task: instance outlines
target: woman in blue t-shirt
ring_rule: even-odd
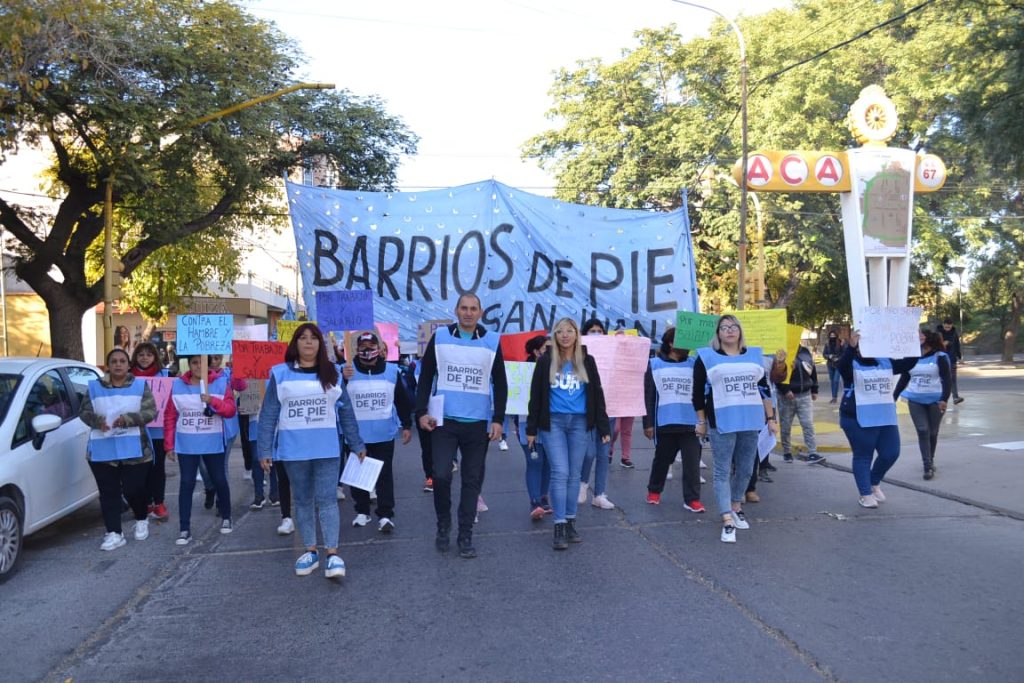
[[[533,447],[539,431],[551,465],[550,492],[554,514],[554,534],[553,547],[557,550],[567,549],[569,543],[577,543],[582,540],[575,526],[582,463],[592,432],[596,427],[603,443],[610,441],[610,427],[596,364],[580,343],[579,328],[571,318],[563,318],[554,325],[548,351],[537,361],[531,385],[526,433],[528,446]]]

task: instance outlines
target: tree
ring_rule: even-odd
[[[46,140],[54,149],[53,179],[63,197],[52,217],[0,199],[0,222],[19,241],[16,273],[40,295],[48,308],[54,355],[81,358],[81,315],[102,299],[102,283],[86,270],[87,254],[101,234],[104,183],[112,179],[123,249],[124,275],[130,277],[152,258],[158,259],[173,245],[202,245],[201,249],[251,230],[253,218],[265,212],[265,196],[285,170],[314,161],[328,165],[345,188],[391,189],[400,155],[415,152],[416,137],[375,98],[359,98],[345,91],[295,93],[198,126],[197,118],[278,90],[296,77],[301,56],[294,44],[269,25],[228,2],[193,0],[10,0],[0,11],[0,164],[21,146]],[[163,285],[186,286],[164,278]]]

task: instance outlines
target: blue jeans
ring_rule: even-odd
[[[538,456],[535,460],[530,457],[530,449],[526,443],[521,443],[526,461],[525,479],[530,501],[531,510],[541,505],[541,497],[547,496],[550,486],[551,468],[544,445],[538,439],[535,443],[535,450]]]
[[[720,514],[724,515],[732,512],[732,503],[740,503],[744,500],[747,487],[752,474],[757,451],[758,432],[753,430],[725,433],[720,433],[717,428],[712,428],[708,430],[713,452],[713,487]]]
[[[602,443],[600,433],[595,429],[588,434],[588,448],[581,469],[581,481],[589,483],[591,466],[596,464],[595,468],[593,493],[597,496],[606,493],[609,465],[610,443]]]
[[[295,510],[295,521],[305,546],[309,548],[315,548],[317,544],[315,511],[318,511],[320,524],[323,535],[324,547],[329,550],[337,548],[340,534],[340,516],[336,494],[339,463],[340,457],[307,460],[283,461],[290,481]]]
[[[888,471],[900,456],[900,437],[898,427],[894,425],[875,427],[862,427],[857,423],[856,418],[845,415],[840,415],[840,425],[848,438],[852,451],[852,468],[859,494],[863,496],[873,493],[871,487],[879,485]],[[872,458],[877,450],[877,456],[872,464]]]
[[[192,505],[192,495],[195,488],[197,471],[201,462],[205,464],[210,474],[211,489],[216,491],[218,510],[222,519],[231,519],[231,501],[228,483],[223,464],[224,453],[217,453],[200,455],[176,453],[180,470],[179,493],[179,531],[189,531]]]
[[[841,375],[837,367],[828,367],[828,373],[830,382],[831,394],[831,398],[835,400],[842,385]]]
[[[540,431],[541,436],[550,464],[550,491],[555,523],[561,523],[576,517],[582,465],[588,446],[589,435],[585,414],[572,414],[552,413],[550,417],[550,431]]]

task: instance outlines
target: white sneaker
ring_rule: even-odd
[[[607,498],[606,494],[601,494],[592,498],[591,505],[601,509],[609,510],[615,508],[615,505]]]
[[[109,532],[105,534],[100,550],[105,551],[110,551],[121,547],[125,545],[126,541],[123,534],[115,532]]]
[[[228,534],[232,533],[233,529],[232,522],[230,519],[223,519],[220,529],[220,534]]]
[[[145,541],[149,536],[149,524],[148,520],[139,520],[135,522],[134,533],[134,537],[136,541]]]
[[[340,483],[337,487],[336,498],[340,501],[345,501],[346,497],[343,488],[343,487]]]
[[[880,488],[880,486],[872,486],[872,495],[877,503],[882,503],[886,502],[886,497]]]
[[[707,469],[707,465],[705,464],[703,460],[701,460],[699,465],[700,469]]]
[[[509,449],[508,443],[505,439],[501,439],[498,444],[499,450],[502,451],[508,451]]]
[[[744,513],[741,511],[733,511],[731,515],[733,521],[733,525],[738,529],[745,530],[750,528],[750,525]]]
[[[378,531],[382,533],[390,533],[396,528],[393,522],[390,518],[384,517],[379,520],[378,525]]]
[[[586,482],[581,482],[577,501],[579,505],[580,504],[585,504],[587,500],[589,484]]]
[[[357,514],[352,523],[352,527],[365,527],[371,520],[371,516],[364,514]]]
[[[277,529],[277,533],[280,535],[288,535],[294,533],[295,527],[292,518],[288,517],[284,517],[280,525]]]
[[[707,483],[705,478],[702,476],[700,476],[700,482],[701,484],[705,484]]]
[[[722,529],[720,538],[722,542],[727,543],[736,543],[736,528],[730,525],[725,525]]]
[[[866,508],[878,508],[878,502],[875,496],[870,494],[865,496],[861,496],[859,499],[859,506]]]
[[[671,481],[674,477],[671,466],[670,466],[667,472],[666,479]]]
[[[478,495],[478,498],[476,510],[478,512],[485,512],[489,510],[489,508],[482,497],[482,496]]]

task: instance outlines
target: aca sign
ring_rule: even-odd
[[[747,179],[749,189],[760,191],[825,192],[851,192],[851,178],[849,162],[846,152],[802,151],[757,151],[749,155]],[[934,155],[926,154],[916,156],[914,188],[915,192],[931,192],[940,189],[946,180],[946,168],[941,159]],[[738,184],[742,180],[741,163],[737,162],[732,173]]]

